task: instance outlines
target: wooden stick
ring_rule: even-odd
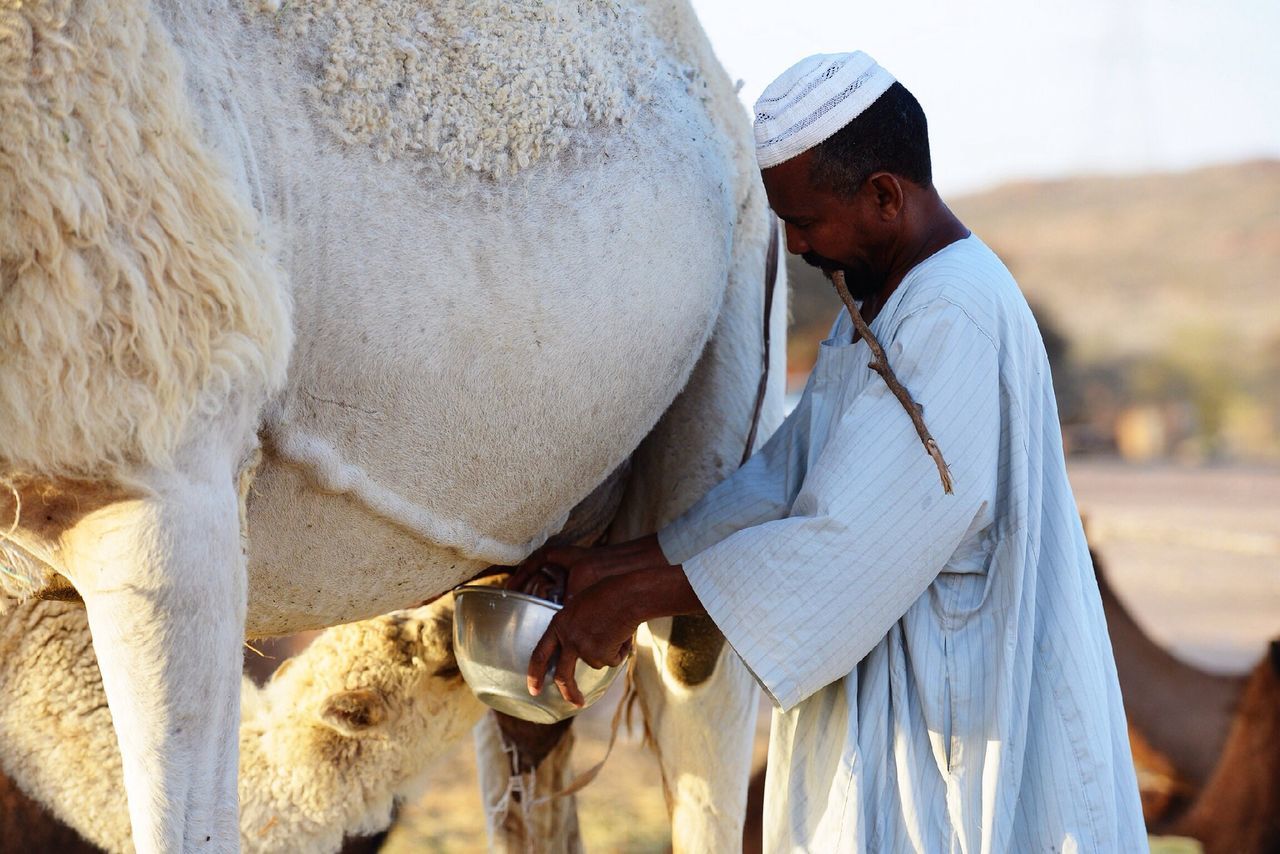
[[[858,335],[866,341],[873,355],[873,360],[868,366],[881,376],[885,383],[907,412],[927,452],[936,464],[945,494],[953,494],[953,486],[949,468],[936,441],[932,437],[923,419],[922,409],[913,399],[910,394],[893,373],[884,350],[862,317],[857,306],[848,289],[843,271],[835,271],[832,275],[832,280],[850,315]]]

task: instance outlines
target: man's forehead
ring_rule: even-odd
[[[812,206],[817,201],[810,177],[812,152],[806,152],[796,157],[762,171],[762,178],[770,204],[774,211],[785,218],[791,213],[798,213]]]

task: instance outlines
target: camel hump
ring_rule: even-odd
[[[448,0],[427,4],[397,0],[329,0],[315,3],[266,3],[262,19],[312,79],[312,107],[345,142],[371,147],[379,159],[414,158],[428,171],[451,178],[469,172],[493,179],[507,178],[568,148],[594,127],[629,123],[650,98],[660,57],[658,42],[632,3],[609,0]]]

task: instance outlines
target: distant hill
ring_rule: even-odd
[[[1243,356],[1280,339],[1280,161],[1259,161],[1178,173],[1122,177],[1090,177],[1010,184],[981,194],[947,200],[957,215],[1005,260],[1030,300],[1066,335],[1079,359],[1110,359],[1180,348],[1185,341],[1209,337]],[[839,305],[827,281],[794,257],[788,264],[793,288],[794,346],[790,349],[799,369],[812,358],[814,329],[825,330]]]

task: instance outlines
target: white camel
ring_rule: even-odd
[[[120,751],[136,850],[233,850],[238,846],[237,773],[241,640],[360,620],[433,597],[494,563],[514,564],[552,534],[634,536],[672,517],[735,466],[754,400],[768,215],[748,143],[748,124],[687,3],[658,1],[348,0],[245,7],[232,0],[43,0],[0,4],[0,470],[0,563],[10,596],[71,587],[83,598]],[[754,687],[741,665],[711,642],[719,663],[688,678],[666,625],[649,627],[638,681],[671,799],[677,848],[725,850],[738,843],[751,727],[700,727],[709,714],[728,722],[750,715]],[[767,419],[777,418],[777,370]]]

